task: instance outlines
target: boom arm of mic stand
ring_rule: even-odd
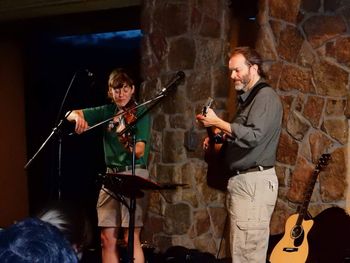
[[[126,126],[123,130],[118,133],[118,136],[120,136],[124,134],[134,127],[134,126],[137,122],[140,119],[149,112],[150,112],[151,109],[159,103],[160,99],[166,96],[169,92],[170,91],[164,90],[163,92],[163,90],[153,98],[147,101],[137,105],[132,109],[136,109],[142,106],[149,104],[151,104],[151,105],[143,111],[138,115],[135,121]],[[150,103],[154,103],[152,104]]]
[[[26,164],[24,167],[24,169],[27,169],[31,163],[36,157],[39,153],[44,147],[46,144],[57,131],[58,131],[64,120],[65,119],[61,119],[57,125],[53,128],[51,133],[50,134],[47,138],[39,148],[35,154],[33,156]]]

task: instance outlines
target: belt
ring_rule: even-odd
[[[114,171],[112,172],[122,172],[130,170],[132,170],[132,166],[130,165],[128,166],[121,166],[107,167],[112,170]],[[136,164],[135,167],[135,169],[146,169],[147,167],[146,165],[140,164]]]
[[[266,170],[273,168],[273,166],[258,166],[250,168],[249,168],[245,170],[234,170],[233,173],[235,175],[243,174],[251,172],[261,171]]]

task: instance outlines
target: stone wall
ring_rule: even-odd
[[[316,164],[321,154],[326,152],[331,153],[331,160],[328,166],[320,173],[314,189],[309,208],[310,214],[315,215],[326,208],[335,205],[346,208],[347,177],[348,117],[347,99],[349,92],[350,52],[349,24],[350,22],[350,1],[316,0],[289,0],[287,5],[286,1],[274,0],[260,0],[260,11],[258,20],[261,27],[257,45],[258,50],[263,54],[264,60],[268,61],[266,68],[270,77],[269,81],[277,90],[282,100],[284,108],[283,127],[278,153],[278,163],[277,168],[280,186],[278,203],[272,221],[272,233],[282,232],[284,228],[284,222],[289,215],[296,212],[298,205],[304,199],[303,195]]]
[[[152,178],[160,182],[185,183],[186,187],[152,193],[149,215],[142,238],[162,250],[174,245],[181,245],[216,254],[220,246],[221,237],[229,231],[224,228],[226,215],[224,204],[224,194],[208,187],[206,181],[206,166],[201,148],[201,140],[206,135],[204,130],[196,126],[194,115],[200,111],[208,96],[215,97],[216,110],[222,117],[227,116],[225,110],[233,94],[228,94],[230,87],[227,69],[227,56],[230,42],[229,31],[233,26],[229,22],[229,1],[196,0],[144,0],[142,26],[145,34],[143,45],[141,69],[145,80],[142,97],[150,98],[162,88],[177,71],[182,70],[187,75],[184,84],[160,103],[153,111],[152,146],[150,165]],[[278,153],[277,171],[280,185],[278,202],[271,225],[272,234],[282,232],[287,217],[296,211],[317,162],[322,153],[331,153],[332,158],[329,164],[319,175],[309,206],[310,214],[315,215],[325,208],[336,205],[346,207],[347,180],[348,115],[347,101],[349,88],[350,56],[349,19],[350,1],[318,0],[260,0],[258,22],[260,26],[256,47],[263,55],[270,83],[275,87],[282,100],[284,108],[283,127]],[[227,256],[226,251],[222,249],[219,256]]]
[[[226,67],[228,50],[229,14],[228,2],[224,0],[203,0],[199,1],[179,0],[166,1],[162,0],[146,0],[143,7],[142,28],[145,35],[142,47],[142,65],[141,70],[145,81],[141,98],[149,98],[155,95],[169,80],[178,71],[184,71],[186,75],[185,82],[161,101],[153,111],[152,142],[153,140],[150,162],[151,176],[160,183],[182,183],[187,185],[173,190],[152,193],[148,220],[144,229],[143,239],[153,244],[162,250],[174,245],[182,245],[188,248],[194,248],[216,254],[224,229],[226,214],[224,206],[224,194],[209,188],[206,183],[206,164],[203,160],[203,152],[201,148],[201,142],[205,135],[205,131],[196,126],[195,115],[200,112],[208,97],[213,96],[216,101],[216,107],[219,112],[224,112],[229,84],[228,72]]]

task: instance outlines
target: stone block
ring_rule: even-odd
[[[176,131],[165,131],[164,138],[164,142],[165,140],[166,144],[163,144],[163,148],[162,153],[163,156],[162,161],[165,163],[178,163],[186,160],[186,150],[184,146],[183,147],[184,141],[184,132],[182,131],[178,131],[174,130]]]
[[[167,37],[178,36],[184,34],[188,31],[189,25],[189,14],[188,12],[189,8],[189,4],[186,0],[182,3],[172,3],[168,1],[163,1],[155,6],[153,22],[154,24],[154,28],[156,28],[163,34]]]
[[[310,164],[306,159],[301,156],[299,156],[294,171],[293,170],[291,185],[287,195],[288,200],[295,202],[301,203],[304,199],[304,195],[309,184],[311,178],[313,174],[314,166],[315,165]]]
[[[310,125],[304,117],[300,113],[296,111],[292,111],[289,117],[289,119],[287,125],[287,130],[295,139],[300,141],[304,138],[310,127]]]
[[[214,39],[198,38],[200,39],[196,39],[196,51],[195,70],[199,72],[209,72],[209,71],[214,65],[221,66],[223,64],[221,60],[222,60],[223,53],[225,52],[226,44],[223,40],[219,39]]]
[[[345,111],[347,104],[347,100],[345,99],[327,99],[326,106],[326,112],[325,110],[326,115],[330,116],[339,117],[344,116]]]
[[[277,52],[275,46],[275,39],[272,33],[270,28],[267,26],[263,26],[260,30],[258,36],[258,40],[256,46],[257,51],[261,54],[262,54],[262,58],[265,60],[277,60],[278,57]]]
[[[308,96],[307,100],[304,106],[303,114],[310,122],[314,128],[319,128],[320,123],[325,103],[325,99],[320,97],[314,96]]]
[[[284,131],[282,131],[280,138],[278,147],[277,152],[277,161],[282,163],[284,164],[293,165],[297,162],[296,161],[298,155],[298,151],[299,147],[297,142],[287,133]]]
[[[220,38],[221,32],[220,28],[221,28],[220,22],[218,20],[208,16],[203,16],[201,25],[199,33],[200,36],[214,38]]]
[[[278,41],[278,45],[277,47],[279,56],[284,59],[290,62],[295,62],[304,41],[303,37],[301,33],[298,29],[297,27],[291,26],[286,26],[286,28],[280,33],[280,37]]]
[[[313,87],[311,79],[312,79],[312,75],[310,70],[304,70],[299,67],[292,65],[284,65],[282,71],[279,87],[279,89],[280,89],[284,91],[290,91],[294,89],[295,89],[303,93],[313,93],[315,92],[315,88]]]
[[[210,228],[210,219],[208,214],[206,210],[199,210],[195,212],[194,213],[193,218],[193,222],[195,230],[196,235],[199,236],[208,232]]]
[[[329,150],[333,145],[333,143],[331,139],[322,132],[318,130],[314,132],[312,132],[309,136],[309,142],[310,146],[311,156],[313,163],[316,163],[319,158],[322,154],[327,153]]]
[[[194,102],[202,100],[206,100],[210,95],[211,97],[211,75],[206,72],[193,72],[188,78],[187,83],[188,81],[188,83],[186,91],[187,97],[190,101]]]
[[[335,52],[337,61],[342,64],[348,67],[350,67],[350,37],[344,37],[337,40],[335,46]]]
[[[192,218],[191,217],[191,209],[189,205],[184,203],[180,203],[176,204],[169,204],[166,206],[165,213],[165,218],[164,231],[166,234],[170,234],[179,235],[187,233],[191,225]]]
[[[169,69],[172,70],[181,70],[192,69],[194,68],[194,64],[197,56],[195,43],[193,39],[184,37],[180,37],[170,41],[169,47],[168,60]]]
[[[291,23],[295,23],[298,21],[298,17],[300,6],[300,4],[301,0],[289,0],[287,5],[286,2],[278,0],[270,0],[269,2],[270,16],[274,17],[275,18],[284,20]]]
[[[226,209],[223,207],[216,207],[211,206],[207,208],[209,209],[208,210],[210,221],[211,227],[213,235],[216,238],[220,238],[224,235],[224,230],[229,232],[229,224],[225,225],[227,223],[226,220],[229,220],[228,217]]]
[[[345,164],[348,160],[346,156],[347,156],[347,147],[337,149],[331,153],[331,159],[328,165],[324,171],[320,173],[320,177],[319,179],[320,183],[320,187],[321,197],[323,202],[327,202],[344,201],[345,197],[345,191],[348,186],[346,179],[346,166],[341,164]]]
[[[348,139],[348,131],[349,133],[348,123],[347,119],[343,118],[341,119],[335,118],[337,119],[330,119],[324,120],[324,121],[322,125],[322,130],[323,130],[330,136],[342,144],[346,144],[346,143]]]
[[[292,104],[294,100],[294,96],[285,96],[281,95],[280,98],[282,103],[283,109],[283,117],[282,122],[284,127],[286,124],[291,110]]]
[[[321,7],[321,0],[305,0],[301,1],[301,7],[304,11],[309,12],[317,12]]]
[[[307,38],[313,48],[319,47],[329,40],[339,35],[345,34],[347,30],[346,25],[344,21],[341,16],[334,16],[336,15],[330,16],[320,15],[318,16],[312,16],[305,21],[303,27]]]

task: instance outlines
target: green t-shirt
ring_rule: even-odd
[[[107,167],[123,166],[132,165],[132,154],[127,150],[124,147],[120,142],[116,132],[116,127],[113,127],[113,119],[103,125],[104,132],[103,141],[104,148],[105,162]],[[143,141],[146,145],[144,155],[140,158],[136,160],[136,164],[140,164],[147,165],[147,163],[150,147],[150,117],[147,113],[144,116],[138,119],[135,128],[136,142]],[[118,111],[118,109],[115,104],[110,104],[92,108],[83,109],[84,117],[90,126],[108,119],[114,116]],[[146,108],[140,107],[137,111],[137,116]]]

